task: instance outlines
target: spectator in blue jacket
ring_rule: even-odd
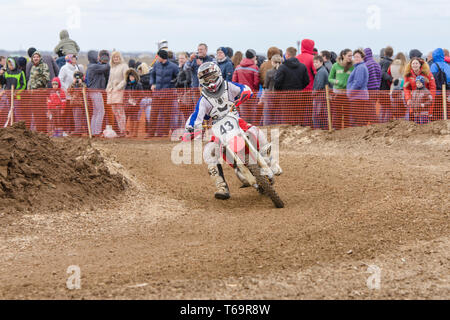
[[[224,80],[228,81],[232,81],[233,71],[234,73],[234,68],[233,64],[230,59],[227,55],[228,51],[228,49],[224,47],[221,47],[217,49],[216,61],[217,60],[218,65],[221,70]]]
[[[179,69],[176,64],[168,60],[168,51],[161,49],[157,52],[158,60],[150,73],[150,81],[151,89],[153,92],[153,98],[150,119],[149,137],[153,137],[158,129],[158,136],[167,136],[170,128],[169,121],[177,116],[178,112],[176,105],[176,95],[175,90],[164,90],[167,89],[174,89]]]
[[[445,58],[444,51],[442,48],[438,48],[434,50],[432,54],[434,63],[431,67],[431,71],[436,79],[436,74],[438,73],[439,69],[440,68],[446,75],[446,79],[448,84],[450,84],[450,65],[449,65],[445,62]],[[449,89],[448,86],[447,89]]]
[[[199,83],[197,75],[197,73],[199,66],[205,62],[212,62],[215,60],[206,53],[208,52],[208,48],[206,44],[202,43],[198,45],[198,51],[191,54],[189,61],[187,63],[189,68],[190,66],[192,73],[192,87],[199,87]]]
[[[374,114],[370,109],[369,104],[368,84],[369,76],[368,68],[364,62],[365,55],[362,49],[358,49],[353,52],[354,68],[348,79],[347,86],[347,95],[350,101],[351,106],[350,115],[351,126],[361,126],[366,124],[368,119],[372,124],[375,119]]]
[[[437,90],[442,90],[443,81],[440,80],[438,76],[439,69],[445,73],[445,79],[441,79],[446,81],[447,96],[449,95],[450,87],[450,65],[446,63],[444,50],[441,48],[437,48],[432,52],[433,62],[434,62],[430,69],[435,78]],[[442,95],[437,94],[433,112],[434,120],[439,120],[443,119],[442,100]]]

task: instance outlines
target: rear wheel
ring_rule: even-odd
[[[267,177],[261,175],[260,172],[261,170],[258,165],[249,165],[248,168],[253,175],[256,179],[258,186],[259,186],[258,191],[262,194],[266,195],[271,199],[274,204],[276,208],[284,208],[284,204],[283,202],[274,189],[270,181]]]

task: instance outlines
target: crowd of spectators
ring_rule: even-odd
[[[29,48],[27,57],[0,57],[0,119],[2,126],[7,120],[11,102],[5,91],[14,89],[14,119],[25,121],[27,126],[55,135],[80,135],[87,132],[85,107],[89,106],[90,124],[93,136],[101,136],[107,124],[120,136],[137,136],[139,122],[144,113],[147,137],[166,136],[170,129],[181,127],[194,108],[199,95],[197,74],[197,70],[202,63],[212,61],[219,65],[224,79],[249,86],[256,96],[240,107],[242,118],[256,125],[282,124],[293,124],[324,129],[328,128],[326,90],[328,86],[331,104],[332,124],[335,129],[399,119],[411,120],[422,124],[442,117],[442,87],[450,83],[450,55],[447,49],[438,48],[428,54],[426,60],[418,49],[410,50],[408,59],[401,51],[394,56],[394,49],[389,46],[381,50],[379,61],[374,59],[372,48],[344,49],[338,54],[328,50],[319,51],[312,39],[302,39],[300,53],[293,46],[283,50],[274,46],[269,48],[266,57],[259,55],[251,48],[241,52],[225,46],[220,47],[211,55],[206,43],[200,43],[195,52],[180,52],[176,54],[169,50],[167,41],[160,42],[155,60],[150,64],[130,59],[127,63],[119,51],[88,51],[88,64],[86,68],[78,63],[80,48],[64,29],[60,34],[60,41],[54,49],[55,56],[43,55],[35,48]],[[32,104],[24,101],[24,95]]]

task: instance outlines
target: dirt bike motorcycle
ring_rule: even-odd
[[[271,199],[276,208],[284,208],[284,203],[277,193],[274,188],[274,175],[268,164],[264,158],[258,151],[255,145],[239,125],[239,116],[231,111],[235,109],[233,105],[226,116],[212,125],[210,129],[215,138],[219,140],[219,148],[223,159],[234,168],[239,171],[240,179],[245,181],[247,186],[251,186],[257,190],[260,194],[267,196]]]

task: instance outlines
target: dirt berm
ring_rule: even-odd
[[[45,135],[30,131],[20,122],[11,127],[0,129],[0,212],[7,213],[28,210],[32,208],[46,208],[51,209],[76,208],[94,201],[107,200],[126,188],[129,182],[119,172],[120,166],[102,157],[99,151],[91,147],[87,140],[77,139],[52,139]]]

